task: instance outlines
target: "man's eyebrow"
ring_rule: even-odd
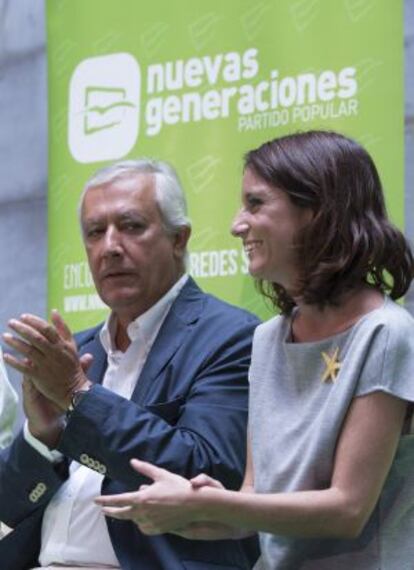
[[[113,217],[116,219],[137,219],[144,220],[146,219],[144,214],[137,210],[125,210],[116,213]],[[100,214],[92,214],[83,220],[85,224],[93,224],[100,223],[108,218],[106,214],[98,215]]]
[[[124,210],[126,211],[121,211],[117,216],[117,217],[122,218],[139,218],[144,219],[146,215],[142,214],[139,210]]]
[[[100,223],[102,221],[102,217],[94,216],[93,215],[86,218],[83,218],[82,223],[83,227],[85,225],[91,225]]]

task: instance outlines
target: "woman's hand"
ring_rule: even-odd
[[[194,521],[197,515],[195,502],[193,499],[197,492],[188,480],[180,476],[146,462],[133,459],[130,464],[137,472],[153,480],[152,485],[142,485],[138,491],[110,496],[100,496],[94,501],[103,507],[104,514],[115,518],[131,520],[136,523],[145,534],[159,534],[172,531],[177,528],[182,528]]]
[[[153,535],[169,532],[188,539],[207,540],[230,539],[242,538],[251,534],[227,525],[216,522],[210,522],[204,519],[202,506],[204,502],[198,500],[203,489],[208,487],[223,490],[223,485],[218,481],[205,474],[200,474],[189,481],[182,477],[148,463],[132,459],[130,464],[137,472],[153,480],[153,484],[140,486],[139,491],[110,496],[101,496],[95,499],[95,503],[102,506],[105,515],[120,519],[133,520],[144,534]]]
[[[225,489],[221,482],[203,473],[195,477],[190,480],[193,489],[199,489],[203,487],[210,487],[220,489]]]
[[[216,522],[212,523],[202,520],[202,510],[196,501],[201,489],[207,487],[219,489],[225,489],[221,483],[205,474],[201,474],[189,481],[182,477],[148,463],[132,459],[130,464],[139,473],[153,480],[153,485],[142,485],[138,491],[119,495],[98,497],[95,502],[103,507],[103,513],[114,518],[131,520],[136,523],[144,534],[153,535],[169,532],[188,539],[209,540],[229,538],[236,538],[238,532],[231,527]]]

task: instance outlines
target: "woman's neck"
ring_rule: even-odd
[[[364,315],[382,306],[384,301],[384,297],[382,293],[370,287],[366,287],[351,292],[345,296],[334,306],[330,305],[321,309],[316,305],[305,304],[301,299],[295,299],[297,304],[297,308],[292,321],[292,336],[296,342],[309,342],[321,340],[344,331],[351,327]]]

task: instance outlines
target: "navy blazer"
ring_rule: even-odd
[[[43,512],[53,495],[67,477],[67,463],[73,459],[105,474],[102,489],[102,494],[114,494],[137,489],[146,480],[130,468],[129,459],[136,457],[188,477],[206,473],[220,480],[227,488],[238,489],[241,483],[245,465],[245,456],[248,392],[247,376],[250,359],[252,334],[259,321],[254,316],[202,292],[190,277],[173,304],[159,332],[135,387],[130,401],[101,386],[107,363],[106,354],[99,340],[99,327],[77,334],[79,354],[90,353],[95,357],[87,376],[95,383],[90,391],[79,403],[70,417],[58,446],[67,459],[55,467],[27,444],[21,434],[0,456],[0,519],[16,530],[0,542],[0,566],[8,570],[23,570],[37,565],[40,543],[40,529]],[[256,539],[214,542],[189,540],[169,534],[145,537],[132,522],[107,518],[109,535],[123,570],[216,570],[251,569],[258,554]]]

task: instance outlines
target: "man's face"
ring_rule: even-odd
[[[129,322],[144,312],[159,300],[181,275],[186,244],[190,230],[183,229],[179,235],[169,235],[163,226],[160,212],[155,198],[154,177],[150,174],[138,174],[131,177],[118,179],[87,190],[82,206],[81,217],[85,245],[91,271],[97,290],[101,298],[117,315],[122,320]]]

